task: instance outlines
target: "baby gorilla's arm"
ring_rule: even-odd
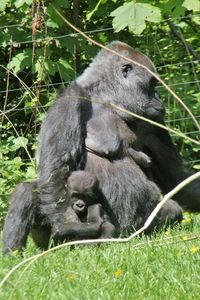
[[[70,221],[74,219],[69,216],[70,220],[68,223],[60,224],[53,228],[52,231],[52,235],[55,242],[61,242],[68,239],[72,240],[86,239],[97,238],[100,236],[101,232],[101,228],[103,221],[102,216],[101,218],[102,210],[101,206],[100,204],[96,204],[88,207],[87,222],[83,223],[76,217],[75,221]],[[71,209],[70,213],[75,213]],[[69,213],[69,209],[68,212]]]
[[[133,148],[129,148],[128,151],[129,154],[136,163],[142,168],[146,169],[150,167],[151,161],[150,157],[148,156],[143,152],[134,150]]]

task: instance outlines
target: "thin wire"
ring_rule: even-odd
[[[166,20],[164,19],[163,19],[159,22],[167,22],[167,20],[179,20],[180,18],[180,20],[189,19],[187,18],[191,16],[187,16],[181,17],[182,16],[178,17],[170,17]],[[198,16],[200,13],[198,12],[193,13],[195,12],[193,12],[192,16]]]
[[[12,41],[12,43],[27,44],[35,42],[39,42],[52,40],[65,38],[68,37],[76,37],[80,35],[80,33],[70,33],[70,34],[55,36],[48,36],[44,38],[39,38],[34,41],[33,40],[21,41]],[[101,28],[93,30],[88,31],[84,31],[82,32],[87,34],[90,33],[97,33],[107,31],[113,31],[113,27],[109,27],[107,28]],[[1,27],[0,28],[0,29],[5,28],[14,27],[18,27],[17,24],[15,25],[9,25]],[[145,36],[147,36],[147,34],[141,34],[140,37]],[[170,18],[167,20],[171,20],[176,19],[178,18]],[[161,22],[166,22],[166,20],[162,20]],[[23,26],[23,24],[20,24],[19,27]],[[184,19],[184,17],[181,17],[179,18]],[[157,33],[151,33],[154,35]],[[185,17],[185,18],[189,18],[187,17]],[[9,42],[8,44],[10,44]]]
[[[8,25],[8,24],[1,27],[0,28],[0,29],[9,28],[16,27],[20,27],[24,24],[21,24],[17,23],[19,24]]]
[[[183,161],[183,163],[184,165],[197,163],[200,162],[200,158],[199,160],[185,161]]]
[[[186,135],[197,134],[198,133],[199,135],[199,131],[191,131],[189,132],[185,132]]]
[[[196,59],[198,60],[186,61],[188,62],[182,62],[174,64],[168,64],[161,66],[157,66],[156,69],[161,69],[165,67],[167,67],[180,66],[193,63],[197,63],[200,62],[200,60]]]
[[[63,82],[52,83],[41,85],[30,86],[27,88],[31,89],[35,89],[39,88],[48,87],[59,85],[68,84],[72,83],[72,81],[61,81]],[[9,92],[14,92],[26,89],[24,88],[17,88],[15,89],[11,89],[7,91]],[[2,93],[6,93],[6,90],[2,90],[4,91],[0,91],[0,95]]]
[[[17,23],[19,24],[15,24],[11,25],[7,24],[1,27],[0,28],[0,29],[7,28],[16,27],[20,27],[24,25],[23,23]],[[188,19],[188,16],[183,16],[185,17],[179,16],[181,17],[171,17],[167,20],[173,20],[182,19],[180,20]],[[196,16],[197,14],[197,17],[200,13],[198,12],[193,12],[192,16]],[[166,22],[166,20],[164,19],[162,20],[160,21],[162,22]]]
[[[185,120],[191,120],[191,117],[189,116],[187,117],[173,119],[167,120],[166,119],[165,123],[175,122]],[[196,117],[196,118],[200,118],[200,115],[199,115],[197,116]]]
[[[171,87],[172,86],[178,86],[188,84],[199,83],[200,81],[200,80],[194,80],[196,81],[184,82],[177,83],[171,84],[169,84],[167,85]],[[163,88],[163,86],[161,85],[157,86],[155,87],[157,88]]]
[[[33,89],[49,87],[56,86],[60,85],[61,86],[64,84],[69,84],[73,82],[71,81],[61,81],[63,82],[52,83],[40,85],[34,86],[26,86],[30,89]],[[170,86],[174,86],[187,85],[195,83],[199,83],[200,81],[200,80],[195,80],[197,81],[181,82],[167,85]],[[13,89],[5,90],[0,91],[0,95],[1,94],[8,92],[13,92],[20,91],[25,89],[27,88],[17,88]],[[162,87],[164,86],[160,85],[155,88],[164,88]]]
[[[40,108],[44,108],[44,109],[49,107],[50,106],[52,105],[50,104],[45,104],[47,105],[32,106],[21,108],[17,108],[12,110],[12,112],[25,111],[34,110],[32,109]],[[176,118],[176,119],[165,120],[165,123],[177,122],[180,121],[191,120],[191,119],[190,115],[189,117]],[[200,115],[198,115],[194,117],[198,119],[199,117],[200,119]]]
[[[68,37],[76,37],[81,34],[78,33],[70,33],[70,34],[55,36],[48,36],[44,38],[38,38],[35,40],[19,41],[14,41],[13,39],[12,44],[17,43],[22,45],[23,44],[29,44],[34,42],[38,43],[37,42],[49,41],[58,39],[62,39]],[[91,33],[89,34],[94,33],[95,33],[107,31],[113,30],[113,28],[107,28],[103,29],[99,29],[88,31],[83,32],[86,33]],[[11,44],[11,42],[8,42],[8,44]]]

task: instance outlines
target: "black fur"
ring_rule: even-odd
[[[134,230],[144,225],[145,221],[161,199],[161,194],[159,188],[145,174],[138,163],[139,159],[143,162],[148,161],[148,156],[140,152],[133,149],[133,147],[137,147],[137,139],[135,135],[118,115],[104,108],[99,116],[99,107],[96,114],[94,110],[92,118],[87,122],[87,128],[86,147],[93,150],[87,153],[85,169],[96,176],[99,182],[99,188],[105,198],[109,204],[111,213],[116,219],[120,232]],[[165,206],[161,211],[157,219],[154,223],[154,227],[159,227],[165,223],[167,219],[172,221],[181,220],[181,207],[170,199],[168,209],[168,214],[164,213]],[[170,206],[173,208],[170,213]],[[176,213],[174,213],[176,206]]]
[[[75,239],[98,238],[108,238],[115,237],[117,233],[115,226],[111,222],[109,217],[105,210],[105,204],[100,192],[97,178],[89,172],[83,171],[74,171],[68,178],[66,186],[68,194],[68,207],[65,213],[68,222],[62,223],[54,225],[52,229],[52,234],[54,241],[59,242],[68,239]]]
[[[182,160],[176,148],[173,144],[168,132],[158,127],[152,126],[150,129],[150,134],[146,135],[145,140],[145,144],[144,151],[150,155],[152,162],[150,166],[150,171],[153,175],[153,179],[160,188],[164,194],[169,192],[171,190],[182,181],[192,174],[186,171],[185,171],[183,167]],[[184,209],[192,211],[200,211],[200,179],[196,179],[176,194],[174,198]],[[156,120],[163,124],[165,123],[161,118],[161,120]]]
[[[11,196],[11,201],[10,205],[9,210],[6,217],[3,232],[3,254],[11,250],[22,250],[26,245],[28,235],[31,228],[33,226],[36,207],[37,195],[35,198],[35,191],[34,191],[36,187],[35,183],[25,182],[27,183],[22,183],[17,186]]]

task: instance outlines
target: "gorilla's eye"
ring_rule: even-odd
[[[125,78],[127,78],[128,72],[132,70],[133,68],[131,64],[124,64],[122,67],[122,73]]]

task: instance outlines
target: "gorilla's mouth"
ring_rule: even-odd
[[[165,110],[163,106],[159,106],[155,107],[156,106],[152,107],[148,107],[146,110],[146,114],[145,114],[147,118],[150,117],[148,118],[154,119],[156,117],[163,117],[165,114]]]

